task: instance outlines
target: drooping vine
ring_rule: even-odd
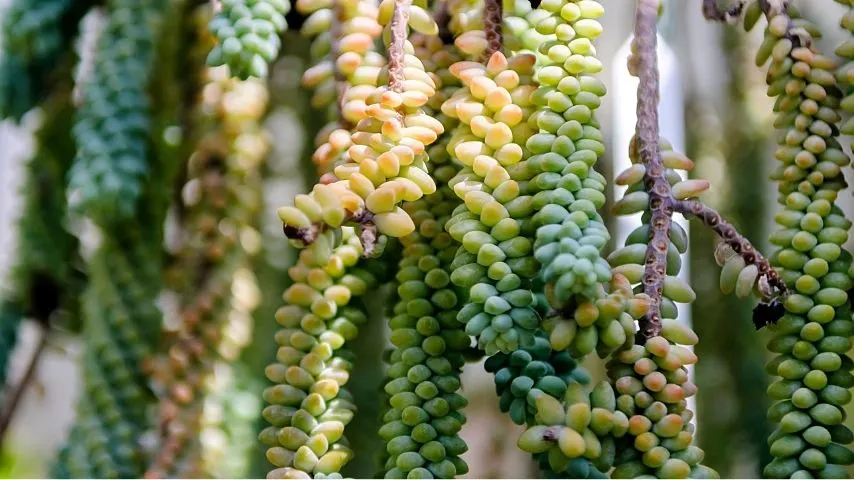
[[[287,27],[285,16],[290,10],[291,6],[288,0],[222,0],[218,3],[218,10],[210,24],[210,31],[216,36],[217,44],[210,52],[206,62],[211,66],[227,66],[233,76],[246,80],[249,77],[263,78],[268,76],[269,64],[277,58],[281,45],[280,35]]]
[[[385,391],[388,403],[379,436],[386,442],[383,470],[384,478],[424,477],[429,478],[453,478],[468,472],[468,465],[459,457],[469,448],[458,435],[465,420],[462,410],[468,403],[461,393],[461,369],[465,361],[463,352],[469,348],[470,340],[457,320],[457,313],[465,298],[465,294],[453,285],[448,271],[459,245],[445,230],[445,224],[460,201],[447,184],[459,170],[445,149],[456,120],[440,113],[441,100],[460,87],[448,70],[456,55],[454,47],[443,43],[439,37],[420,34],[411,38],[416,56],[424,60],[426,70],[436,82],[437,92],[427,106],[427,113],[441,121],[446,131],[429,150],[431,162],[428,170],[437,183],[437,191],[404,207],[414,220],[417,231],[402,238],[403,250],[396,277],[398,300],[390,314],[391,340],[394,347],[390,353]]]
[[[601,283],[611,279],[609,265],[598,255],[609,237],[596,210],[604,204],[605,179],[591,168],[604,151],[594,114],[605,87],[593,76],[601,70],[592,42],[602,32],[598,20],[604,9],[596,2],[553,2],[541,4],[516,26],[531,24],[527,30],[515,30],[527,47],[534,49],[540,59],[536,69],[538,88],[529,95],[535,109],[526,122],[536,128],[524,147],[531,155],[528,162],[527,190],[532,197],[535,258],[538,262],[538,280],[545,283],[545,294],[538,299],[538,313],[547,319],[542,325],[551,338],[538,336],[534,347],[517,350],[510,355],[496,354],[487,361],[487,368],[496,372],[496,388],[501,397],[501,406],[516,423],[534,425],[519,442],[520,447],[538,455],[541,468],[552,475],[569,475],[576,478],[596,478],[604,474],[588,461],[599,456],[595,446],[600,444],[595,435],[582,442],[581,452],[556,446],[539,435],[550,435],[553,416],[565,399],[568,406],[584,397],[581,385],[590,382],[585,371],[577,367],[576,361],[595,349],[597,341],[592,323],[596,318],[587,315],[592,324],[584,324],[594,336],[576,333],[575,300],[592,300],[605,295]],[[584,432],[586,425],[576,427],[578,432]],[[568,320],[558,319],[565,312]],[[563,398],[575,392],[575,398]]]
[[[3,54],[0,58],[0,118],[10,118],[18,120],[35,106],[47,100],[51,93],[71,79],[71,69],[56,69],[59,64],[68,64],[75,59],[73,44],[79,32],[81,20],[90,9],[100,2],[93,0],[76,1],[72,0],[14,0],[5,10],[2,24],[3,40]]]
[[[100,34],[91,77],[81,87],[83,98],[77,114],[77,121],[73,130],[78,149],[76,158],[69,174],[69,187],[74,193],[71,207],[85,213],[100,223],[130,218],[134,212],[151,169],[148,140],[151,134],[150,103],[147,92],[156,56],[157,41],[161,32],[164,11],[170,3],[164,0],[110,0],[108,5],[110,12],[104,30]]]
[[[435,478],[452,478],[466,473],[468,468],[460,456],[468,448],[458,435],[465,420],[461,410],[468,403],[460,393],[460,370],[465,361],[462,352],[469,347],[469,339],[455,317],[463,298],[451,283],[447,269],[458,246],[442,228],[456,203],[455,194],[446,186],[456,169],[450,165],[436,166],[437,192],[405,206],[415,219],[418,232],[403,238],[402,257],[397,275],[399,300],[390,319],[391,341],[395,348],[390,355],[389,380],[385,387],[391,407],[384,417],[380,435],[387,443],[386,478],[403,478],[409,475],[431,475]]]
[[[83,324],[86,340],[82,361],[84,393],[77,403],[77,418],[53,468],[52,474],[77,478],[141,477],[147,465],[147,454],[140,440],[150,427],[148,416],[155,400],[147,375],[152,353],[160,332],[162,314],[156,302],[162,288],[162,260],[163,226],[171,196],[170,185],[177,173],[179,150],[168,132],[180,119],[183,101],[177,69],[179,64],[185,69],[192,65],[171,35],[179,34],[184,17],[181,3],[171,4],[168,9],[154,2],[130,5],[119,2],[113,6],[95,58],[103,64],[100,78],[105,81],[117,70],[128,67],[133,71],[152,67],[157,57],[157,75],[139,74],[154,81],[123,93],[134,109],[148,104],[128,125],[149,124],[160,140],[144,151],[144,162],[150,166],[150,173],[140,189],[140,200],[133,217],[107,216],[97,207],[85,211],[98,223],[99,243],[87,260],[88,286],[81,296]],[[106,104],[98,102],[115,91],[113,86],[90,82],[80,109],[91,112]],[[110,43],[124,28],[141,35],[137,42]],[[108,140],[95,129],[86,138],[91,144],[103,144]],[[89,164],[81,163],[79,154],[74,163],[80,176]],[[83,115],[78,124],[94,118]],[[152,30],[159,23],[163,30]]]
[[[416,29],[431,29],[421,23],[418,16],[412,21],[408,14],[400,19],[392,15],[391,41],[388,62],[388,87],[379,88],[366,97],[364,110],[359,112],[355,130],[351,137],[352,145],[348,148],[346,160],[334,169],[333,180],[315,185],[310,194],[301,197],[297,205],[281,207],[278,212],[285,225],[285,234],[299,244],[307,245],[322,260],[336,243],[342,226],[355,226],[368,256],[375,254],[378,236],[400,237],[413,232],[414,224],[410,216],[399,206],[404,200],[413,201],[436,190],[435,183],[426,171],[426,148],[436,140],[443,130],[441,123],[423,113],[422,108],[435,91],[435,86],[418,59],[405,53],[407,23]],[[382,141],[387,137],[391,144]],[[406,11],[399,8],[392,11]]]
[[[719,235],[735,254],[727,260],[721,275],[721,288],[744,297],[756,291],[763,300],[776,303],[778,295],[788,295],[786,285],[761,254],[715,211],[694,199],[710,186],[704,180],[683,180],[675,169],[691,170],[692,162],[674,153],[668,143],[659,138],[658,120],[659,78],[656,55],[656,21],[658,2],[641,0],[638,4],[632,51],[628,66],[631,73],[639,78],[636,134],[630,145],[629,156],[634,164],[618,176],[618,183],[630,186],[625,195],[613,208],[620,214],[643,212],[643,225],[628,236],[627,246],[609,256],[615,271],[625,276],[629,283],[639,285],[649,302],[647,311],[640,317],[635,341],[624,345],[609,362],[609,376],[618,395],[615,401],[616,409],[628,419],[626,423],[613,431],[617,453],[612,478],[629,478],[650,475],[660,478],[700,478],[717,477],[717,473],[702,464],[704,452],[693,444],[693,412],[688,409],[687,398],[696,393],[696,386],[689,380],[687,367],[698,360],[689,347],[698,341],[696,334],[688,327],[678,322],[676,303],[690,303],[695,297],[693,290],[676,276],[681,268],[680,254],[685,252],[684,235],[670,219],[674,212],[696,217]]]
[[[527,144],[533,155],[536,176],[532,180],[540,190],[533,198],[538,211],[533,220],[536,227],[535,257],[541,264],[546,296],[552,308],[565,315],[555,315],[545,326],[554,350],[560,351],[568,349],[575,358],[581,358],[595,350],[603,357],[626,340],[622,330],[604,320],[593,326],[597,318],[592,302],[602,297],[601,286],[611,279],[610,267],[601,254],[610,237],[598,212],[605,204],[605,178],[593,168],[604,152],[603,138],[595,114],[605,93],[605,86],[595,75],[603,69],[592,42],[603,32],[598,20],[605,10],[596,2],[545,2],[535,12],[541,19],[535,25],[537,31],[548,35],[538,49],[542,59],[536,75],[541,86],[531,98],[540,107],[534,116],[539,131]]]
[[[180,325],[164,356],[156,367],[154,377],[161,391],[158,453],[147,473],[148,477],[170,477],[195,478],[205,476],[200,439],[203,426],[204,406],[221,349],[221,340],[231,316],[252,313],[234,304],[248,301],[234,294],[246,288],[242,285],[258,242],[257,222],[261,204],[259,166],[267,153],[268,139],[258,123],[266,111],[266,90],[259,82],[230,80],[222,69],[208,69],[203,80],[203,96],[196,110],[198,145],[188,160],[187,181],[182,189],[184,205],[182,209],[184,236],[172,277],[180,297]],[[208,48],[204,41],[197,47]]]
[[[269,473],[269,478],[308,478],[313,475],[338,473],[354,454],[343,436],[345,427],[353,417],[356,408],[348,391],[344,388],[352,368],[352,360],[342,348],[358,334],[358,325],[366,321],[365,311],[348,305],[351,298],[364,295],[378,286],[384,276],[369,264],[357,265],[362,252],[359,240],[351,229],[347,229],[341,246],[337,247],[326,262],[320,263],[311,254],[311,250],[302,250],[298,264],[288,270],[294,284],[283,294],[287,305],[277,312],[276,319],[283,328],[275,335],[278,348],[275,362],[267,367],[266,376],[275,384],[264,391],[265,408],[263,414],[270,426],[262,431],[259,438],[267,447],[267,459],[276,468]]]
[[[436,186],[425,171],[424,147],[435,141],[443,126],[420,111],[436,88],[420,61],[411,54],[412,46],[407,39],[407,24],[431,31],[428,27],[411,20],[412,5],[404,0],[391,3],[391,16],[380,13],[380,23],[389,23],[390,37],[387,87],[380,87],[367,97],[366,108],[352,136],[353,144],[348,150],[348,161],[334,169],[335,177],[344,179],[333,183],[316,185],[311,195],[302,195],[297,207],[280,207],[279,214],[286,223],[285,231],[313,244],[299,253],[304,271],[294,270],[291,277],[297,282],[304,277],[307,283],[296,283],[284,296],[289,305],[281,310],[281,323],[292,330],[283,330],[279,361],[268,369],[268,378],[279,384],[266,391],[265,398],[272,405],[264,412],[274,428],[265,430],[268,444],[277,445],[267,450],[268,460],[280,469],[270,473],[275,476],[305,473],[338,473],[352,454],[341,434],[356,409],[342,388],[347,380],[350,362],[343,357],[331,357],[345,340],[354,338],[358,323],[366,320],[364,313],[356,309],[344,310],[351,296],[363,294],[377,285],[377,278],[361,279],[340,267],[313,280],[308,271],[337,261],[345,267],[353,268],[361,255],[376,246],[376,232],[401,236],[414,230],[410,215],[396,206],[403,198],[397,198],[399,186],[412,185],[410,201],[423,195],[416,181],[430,180],[432,194]],[[346,215],[360,214],[360,231],[342,225]],[[325,360],[342,372],[331,378],[322,375]],[[396,149],[387,148],[376,142],[387,135],[397,143]],[[332,228],[316,236],[321,227],[312,225],[308,214]],[[346,235],[347,243],[334,249],[336,233]],[[303,315],[298,306],[311,307],[310,318]],[[313,425],[325,425],[333,430],[315,432]],[[303,354],[315,345],[322,350]],[[332,283],[339,277],[347,282],[341,285]],[[340,304],[343,317],[335,318]],[[326,318],[333,320],[327,331]],[[299,368],[304,359],[312,360]],[[285,351],[294,353],[282,358]]]
[[[379,69],[385,64],[385,57],[374,50],[374,45],[383,28],[377,23],[378,9],[376,3],[368,0],[356,1],[333,0],[330,5],[319,2],[297,2],[296,6],[299,11],[310,14],[301,28],[302,35],[313,36],[312,51],[317,60],[303,75],[303,84],[315,89],[311,104],[316,108],[330,108],[332,120],[319,132],[315,140],[317,148],[312,158],[320,174],[327,173],[335,167],[352,142],[349,134],[360,117],[360,111],[366,107],[364,101],[369,93],[377,86]]]
[[[535,58],[531,55],[521,55],[508,58],[501,52],[494,52],[486,65],[473,62],[457,62],[450,71],[462,81],[463,87],[442,106],[443,112],[461,121],[448,145],[449,152],[465,166],[449,183],[462,202],[446,225],[448,231],[461,245],[452,264],[451,278],[455,285],[469,291],[469,303],[459,312],[458,319],[466,324],[466,332],[476,337],[479,347],[489,354],[514,351],[520,346],[532,346],[539,320],[532,306],[535,299],[529,283],[537,272],[530,238],[520,235],[522,228],[520,220],[532,212],[531,197],[523,194],[518,182],[526,175],[526,153],[522,146],[531,135],[531,128],[524,122],[525,108],[532,108],[528,97],[534,88],[531,82]],[[518,180],[514,179],[511,170],[517,173]]]
[[[780,228],[771,235],[771,242],[779,248],[771,258],[781,277],[794,292],[784,300],[785,314],[777,324],[768,327],[775,333],[767,348],[777,355],[767,366],[768,373],[782,378],[769,386],[768,395],[776,401],[767,414],[778,426],[769,438],[770,452],[776,458],[763,469],[766,477],[793,478],[810,475],[826,478],[843,478],[847,476],[845,466],[854,463],[854,455],[845,445],[854,440],[850,429],[841,424],[844,417],[843,407],[851,400],[850,388],[854,386],[853,363],[846,353],[851,347],[850,337],[854,332],[847,292],[852,288],[851,254],[843,249],[851,224],[838,205],[838,195],[846,186],[841,169],[851,162],[838,141],[841,93],[834,73],[835,61],[816,50],[810,30],[795,23],[789,10],[775,2],[762,1],[757,5],[768,20],[763,43],[756,55],[756,64],[768,66],[768,95],[775,99],[777,142],[775,157],[780,163],[773,171],[772,178],[777,182],[781,209],[774,217]]]

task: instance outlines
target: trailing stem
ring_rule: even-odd
[[[720,213],[698,201],[692,200],[678,200],[673,203],[674,210],[684,215],[693,215],[718,234],[722,239],[734,252],[742,257],[747,265],[756,265],[759,271],[760,276],[765,276],[770,286],[775,288],[781,293],[788,291],[785,283],[771,266],[769,262],[745,237],[741,235],[735,227],[724,219]]]
[[[673,202],[670,186],[664,175],[665,169],[661,161],[659,147],[659,131],[657,107],[659,100],[659,75],[656,56],[658,0],[639,0],[636,13],[635,35],[638,48],[636,56],[638,68],[639,85],[638,90],[636,137],[639,156],[645,166],[644,183],[649,195],[649,201],[651,213],[650,230],[650,241],[647,248],[643,279],[644,291],[650,298],[649,310],[640,323],[641,332],[648,338],[659,335],[661,330],[661,298],[666,270],[666,260],[669,243],[668,232],[672,222]]]
[[[659,75],[656,56],[657,30],[656,26],[658,1],[654,0],[640,0],[638,4],[635,29],[635,42],[637,50],[632,63],[639,77],[636,136],[633,145],[644,167],[643,183],[648,194],[650,214],[650,241],[647,246],[643,278],[644,291],[650,298],[649,311],[640,321],[640,332],[648,339],[661,333],[661,301],[666,273],[666,263],[673,212],[695,216],[706,226],[714,230],[733,251],[743,259],[746,265],[755,265],[758,270],[758,278],[775,291],[763,293],[763,299],[787,293],[787,286],[770,264],[733,225],[728,222],[715,210],[694,199],[675,198],[665,174],[666,170],[660,150],[660,145],[657,107],[659,99]],[[707,18],[718,20],[727,19],[743,8],[742,1],[723,13],[708,2],[704,2],[703,11]]]

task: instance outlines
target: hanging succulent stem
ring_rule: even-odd
[[[388,69],[389,73],[388,90],[397,93],[403,93],[405,78],[404,72],[405,66],[405,43],[407,39],[407,25],[409,20],[411,0],[395,0],[394,10],[390,26],[391,39],[388,49]],[[364,256],[371,257],[375,255],[379,236],[374,214],[366,206],[354,212],[346,210],[342,225],[358,225],[357,231],[363,246]],[[305,246],[312,244],[319,236],[327,230],[328,226],[325,222],[316,223],[302,228],[290,225],[286,221],[283,228],[286,236],[291,239],[300,241]],[[329,176],[326,180],[321,179],[321,183],[334,182]]]
[[[503,10],[502,0],[485,0],[484,7],[484,28],[487,44],[487,48],[484,53],[484,61],[488,60],[494,53],[500,51],[503,43],[502,32]]]
[[[644,183],[648,192],[651,213],[650,230],[650,242],[647,248],[643,279],[644,291],[650,298],[649,310],[640,322],[641,332],[648,338],[659,335],[661,331],[661,299],[666,271],[666,260],[669,243],[668,232],[672,223],[673,201],[670,186],[664,175],[665,170],[660,158],[659,141],[659,127],[657,106],[659,101],[659,75],[656,56],[658,5],[658,0],[639,0],[637,5],[635,31],[636,40],[638,51],[636,55],[638,70],[639,84],[637,96],[637,115],[636,136],[638,153],[645,168]]]

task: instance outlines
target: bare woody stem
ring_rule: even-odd
[[[398,93],[402,93],[405,79],[404,73],[405,61],[405,45],[407,37],[407,24],[409,19],[411,0],[395,0],[393,16],[390,23],[391,37],[390,44],[388,49],[389,71],[389,77],[388,86],[390,90]]]
[[[649,196],[649,207],[651,212],[650,229],[650,238],[646,253],[643,279],[644,293],[650,297],[649,309],[646,315],[640,319],[640,331],[647,338],[659,335],[661,330],[661,306],[663,286],[666,273],[666,260],[669,244],[668,232],[672,223],[673,201],[670,186],[665,177],[665,168],[660,157],[659,142],[659,123],[657,107],[659,102],[659,76],[656,53],[657,37],[657,20],[658,0],[638,0],[636,12],[635,33],[635,41],[637,45],[637,60],[639,83],[637,95],[637,120],[636,129],[637,149],[641,162],[645,165],[644,184]]]
[[[680,200],[674,202],[674,210],[686,216],[693,216],[699,219],[706,226],[715,231],[732,250],[743,258],[747,265],[756,265],[760,275],[766,277],[769,284],[782,294],[788,292],[784,281],[772,267],[768,261],[744,236],[740,234],[734,226],[728,222],[715,210],[696,200]]]
[[[484,7],[484,27],[487,44],[487,48],[483,56],[487,60],[496,52],[501,50],[503,42],[502,32],[503,12],[502,0],[485,0]]]
[[[25,371],[19,382],[6,393],[7,397],[3,405],[2,412],[0,412],[0,446],[1,448],[6,438],[7,431],[11,423],[14,418],[25,392],[35,376],[38,365],[48,344],[50,327],[47,321],[40,321],[37,345],[30,358]]]

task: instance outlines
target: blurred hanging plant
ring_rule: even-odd
[[[10,118],[18,120],[27,112],[44,101],[57,88],[62,88],[62,83],[67,82],[70,70],[57,67],[73,60],[73,44],[79,33],[81,20],[88,11],[102,2],[91,0],[13,0],[5,11],[2,26],[2,40],[3,54],[0,60],[0,118]]]
[[[82,83],[82,101],[74,131],[79,149],[69,177],[73,194],[79,194],[79,178],[91,178],[95,183],[82,185],[87,189],[100,185],[112,192],[128,192],[119,203],[77,204],[97,224],[99,244],[88,260],[89,284],[81,299],[86,339],[83,367],[84,394],[77,404],[78,418],[52,472],[54,476],[87,477],[141,476],[148,462],[141,441],[150,426],[149,411],[155,401],[146,372],[160,329],[162,315],[155,302],[162,288],[162,260],[163,224],[172,195],[171,185],[177,172],[180,138],[172,138],[185,101],[177,75],[177,65],[192,65],[181,47],[184,5],[179,2],[124,2],[120,0],[109,3],[105,29],[99,35],[95,56],[96,71]],[[125,112],[117,122],[111,112]],[[156,132],[153,143],[147,132]]]
[[[206,402],[213,385],[224,382],[216,379],[228,374],[214,367],[223,360],[234,361],[244,344],[235,344],[234,331],[248,330],[252,311],[258,302],[257,288],[249,268],[260,241],[257,225],[261,206],[259,167],[267,152],[268,139],[259,122],[266,110],[267,94],[263,85],[255,81],[239,82],[228,78],[223,69],[208,69],[202,82],[201,97],[195,113],[194,130],[198,138],[196,147],[187,161],[187,180],[182,189],[182,244],[170,273],[180,300],[180,316],[178,329],[166,343],[167,351],[155,369],[154,380],[160,385],[160,442],[154,463],[149,469],[148,476],[193,478],[205,476],[204,451],[201,440],[203,429],[216,429],[216,425],[205,421]],[[209,48],[204,41],[195,47],[205,51]],[[205,16],[199,14],[197,22],[207,22]]]
[[[0,385],[4,387],[0,417],[0,438],[5,435],[47,343],[50,329],[57,326],[79,331],[79,296],[85,283],[76,237],[70,233],[66,211],[66,178],[76,147],[70,134],[74,111],[71,101],[72,67],[77,57],[72,44],[82,18],[94,3],[61,1],[37,3],[18,1],[7,7],[3,20],[0,60],[0,118],[19,122],[28,111],[40,106],[41,121],[35,134],[35,149],[26,166],[22,189],[23,205],[17,221],[16,257],[0,292]],[[15,384],[7,384],[10,357],[17,344],[18,331],[25,317],[38,323],[40,339],[22,378]]]

